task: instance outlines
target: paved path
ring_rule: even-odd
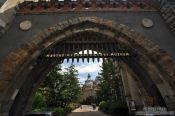
[[[106,114],[105,114],[100,111],[99,112],[97,107],[94,111],[92,108],[92,106],[88,105],[83,105],[81,110],[81,108],[78,108],[73,111],[72,110],[72,114],[71,112],[68,116],[110,116]]]

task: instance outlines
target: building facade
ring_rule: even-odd
[[[86,79],[85,83],[82,88],[82,100],[86,100],[87,98],[91,96],[95,96],[96,94],[97,89],[98,91],[98,82],[99,84],[98,75],[95,80],[92,80],[90,74],[88,74],[87,81]]]

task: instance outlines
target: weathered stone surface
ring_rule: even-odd
[[[116,24],[112,22],[114,21],[108,20],[104,20],[104,21],[103,25],[111,27],[114,27],[115,25]],[[98,23],[98,22],[97,21],[97,23]]]
[[[64,21],[63,24],[66,28],[67,27],[71,25],[70,24],[68,21]]]
[[[122,33],[123,33],[127,36],[131,38],[135,38],[135,35],[134,34],[130,32],[130,28],[126,26],[125,26],[122,31]]]
[[[173,20],[175,16],[174,15],[175,11],[174,4],[173,5],[170,1],[166,1],[165,5],[164,3],[161,9],[161,14],[163,18],[166,22],[168,25],[170,29],[172,29],[171,24],[172,24],[174,20]],[[174,32],[173,34],[175,35]]]
[[[38,34],[39,37],[40,35],[42,39],[45,39],[51,35],[51,33],[47,30],[49,29],[44,29],[42,32],[42,34]]]
[[[118,31],[122,32],[123,30],[126,26],[123,24],[119,24],[118,27]]]
[[[38,45],[32,41],[26,43],[22,45],[21,44],[21,48],[25,50],[30,53],[33,52],[37,47],[38,49]]]
[[[171,78],[174,73],[175,67],[175,66],[171,57],[165,52],[161,50],[158,51],[160,52],[157,52],[155,56],[155,61],[156,59],[157,64],[159,64],[160,68],[161,68],[168,73],[166,74],[169,75]]]
[[[92,17],[90,21],[94,23],[100,23],[101,21],[102,20],[98,20],[100,19],[96,17]]]
[[[94,32],[98,32],[96,33],[100,32],[100,29],[96,27],[95,27],[92,29],[96,31]]]
[[[172,71],[175,70],[175,68],[172,67],[174,67],[172,58],[168,55],[166,54],[162,55],[159,59],[161,59],[157,61],[163,65],[161,66],[166,66],[168,68]]]
[[[72,22],[73,24],[77,24],[80,23],[80,20],[77,18],[73,19]]]
[[[55,32],[56,34],[57,28],[55,25],[53,28],[54,34]]]
[[[27,57],[28,55],[27,51],[21,48],[19,48],[14,51],[14,52],[20,56],[23,57]]]
[[[1,68],[0,69],[0,73],[3,74],[7,74],[2,78],[0,78],[0,88],[5,88],[9,86],[6,82],[10,81],[13,74],[17,73],[20,66],[36,51],[47,48],[54,43],[62,40],[71,35],[82,32],[93,32],[102,34],[105,38],[107,36],[116,38],[116,35],[120,37],[119,41],[120,43],[123,38],[123,41],[128,44],[126,45],[132,44],[132,47],[136,49],[140,52],[144,51],[143,56],[152,61],[158,68],[163,69],[172,82],[175,86],[175,66],[172,61],[171,57],[165,52],[161,50],[160,50],[159,46],[155,44],[143,36],[126,26],[117,22],[114,22],[110,20],[106,20],[96,17],[82,17],[67,21],[60,23],[59,23],[53,27],[44,30],[40,33],[33,37],[32,40],[22,45],[19,49],[12,52],[5,58],[3,63],[0,64]],[[69,29],[71,30],[67,30],[67,27],[71,28]],[[86,25],[81,25],[81,24],[85,24]]]
[[[61,36],[59,36],[55,38],[53,39],[58,42],[62,40],[63,38],[64,40],[65,35],[64,34]]]
[[[44,49],[45,49],[51,45],[52,45],[52,42],[47,42],[43,44],[42,47]]]
[[[175,83],[174,85],[175,81],[175,77],[173,77],[170,82],[170,86],[172,86],[175,90]]]
[[[78,23],[82,22],[87,21],[85,17],[81,17],[77,18],[80,20],[76,23]],[[75,20],[77,20],[76,18]]]
[[[147,39],[144,44],[144,48],[148,51],[150,52],[150,49],[151,51],[153,47],[154,49],[155,45],[152,41],[151,41]]]
[[[87,21],[91,22],[91,17],[84,17],[85,20],[83,21]]]
[[[144,36],[140,35],[138,35],[138,36],[135,40],[136,43],[141,46],[144,46],[145,42]]]
[[[36,35],[34,37],[38,39],[43,39],[43,40],[49,36],[50,36],[51,33],[47,30],[44,30],[40,32]]]
[[[49,27],[48,30],[48,31],[50,34],[50,35],[55,33],[55,31],[53,27]]]
[[[0,91],[3,92],[6,87],[9,83],[9,81],[0,81]]]
[[[21,58],[17,53],[11,52],[5,59],[3,62],[3,71],[8,73],[11,74],[15,73],[15,72],[21,63],[22,61],[21,62],[22,59]]]
[[[32,42],[36,44],[37,45],[41,44],[46,37],[47,39],[47,36],[43,37],[39,36],[41,35],[36,35],[32,38]]]
[[[104,30],[101,32],[108,36],[112,38],[115,37],[115,33],[112,32],[107,30]]]
[[[72,25],[76,25],[83,22],[88,21],[93,25],[94,23],[100,26],[92,29],[93,30],[96,32],[99,32],[109,36],[111,37],[115,37],[115,33],[114,33],[109,30],[107,30],[110,28],[117,31],[115,32],[117,33],[119,32],[129,37],[130,41],[132,41],[134,42],[142,48],[148,51],[151,55],[156,52],[158,51],[159,47],[150,41],[149,41],[146,39],[141,35],[140,35],[132,29],[122,24],[117,23],[119,22],[114,22],[110,20],[107,20],[96,17],[81,17],[66,21],[59,23],[53,27],[51,27],[42,31],[33,38],[32,41],[28,42],[20,47],[22,48],[20,52],[19,52],[24,58],[28,56],[28,52],[32,52],[36,49],[37,49],[39,44],[40,44],[47,38],[52,34],[56,33],[59,31],[63,31],[65,27],[68,27]],[[60,39],[71,35],[71,34],[83,31],[84,30],[75,29],[71,29],[73,30],[66,31],[64,35],[63,34],[54,39],[56,40],[54,41],[59,41]],[[13,63],[14,66],[19,64],[25,60],[26,59],[19,59],[22,57],[13,57],[17,59],[7,58],[6,62],[7,64],[9,63],[8,60],[9,59],[15,60],[15,63]],[[109,28],[106,30],[103,30],[103,31],[99,29],[101,25],[104,25]],[[42,44],[46,47],[52,43],[50,42],[46,43],[48,44]],[[154,56],[155,59],[159,58],[161,55],[156,54],[156,57]],[[168,58],[164,58],[163,61],[168,61]],[[88,31],[87,28],[85,28],[85,31]],[[20,61],[16,60],[18,59],[22,60]],[[49,42],[49,39],[48,40]],[[9,69],[10,71],[10,68]]]
[[[56,28],[57,33],[58,32],[63,30],[61,26],[57,25]]]
[[[73,25],[73,23],[74,25],[73,20],[69,19],[68,21],[70,25]]]
[[[0,81],[7,81],[11,80],[12,76],[8,73],[6,72],[4,72],[0,74]]]
[[[63,29],[64,27],[63,23],[61,22],[57,24],[59,27]]]
[[[171,16],[166,22],[169,24],[173,23],[174,20],[175,22],[175,16]]]
[[[69,36],[73,33],[71,32],[73,31],[69,30],[65,32],[65,36]]]

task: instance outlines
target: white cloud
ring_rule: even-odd
[[[98,66],[100,66],[102,62],[98,62],[100,63],[87,63],[86,65],[78,66],[75,68],[78,70],[79,74],[88,73],[99,72],[100,71],[100,67]]]
[[[89,74],[93,77],[90,78],[94,79],[98,74],[98,71],[99,73],[101,69],[100,67],[102,64],[102,60],[101,58],[99,63],[96,58],[95,62],[93,62],[90,60],[89,64],[86,59],[83,63],[81,59],[79,62],[75,62],[72,64],[74,64],[76,69],[77,69],[79,74],[78,77],[80,82],[84,83],[84,82],[87,78],[88,73],[91,73]],[[65,72],[66,71],[65,68],[68,68],[72,62],[71,63],[71,59],[69,63],[66,62],[66,59],[62,65],[62,72]]]
[[[88,73],[99,72],[100,70],[100,65],[102,65],[102,59],[100,59],[99,63],[96,58],[94,62],[93,63],[91,58],[90,61],[91,62],[87,62],[87,59],[86,58],[84,62],[83,63],[81,58],[79,62],[75,62],[72,64],[74,64],[76,69],[77,69],[79,74]],[[66,62],[66,59],[62,65],[62,72],[65,72],[66,71],[65,68],[68,68],[72,62],[71,63],[71,58],[69,63]]]
[[[66,72],[65,68],[69,67],[65,65],[62,65],[62,71],[60,72]]]
[[[88,50],[86,50],[82,51],[80,51],[79,54],[83,54],[83,53],[84,52],[84,54],[86,54],[88,53]],[[89,49],[89,54],[93,54],[93,51],[91,49],[90,51]],[[94,50],[94,54],[98,54],[96,50],[95,52]],[[77,54],[76,52],[75,54]],[[100,52],[99,54],[101,54]]]
[[[87,77],[85,77],[82,75],[83,76],[78,76],[78,79],[81,84],[84,84],[85,80],[87,80]]]

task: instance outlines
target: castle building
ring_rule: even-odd
[[[91,96],[95,96],[96,92],[98,89],[98,82],[99,84],[97,76],[95,80],[92,80],[90,74],[88,74],[87,81],[86,79],[84,86],[83,84],[82,91],[83,95],[82,96],[82,100],[86,100],[87,98]]]

